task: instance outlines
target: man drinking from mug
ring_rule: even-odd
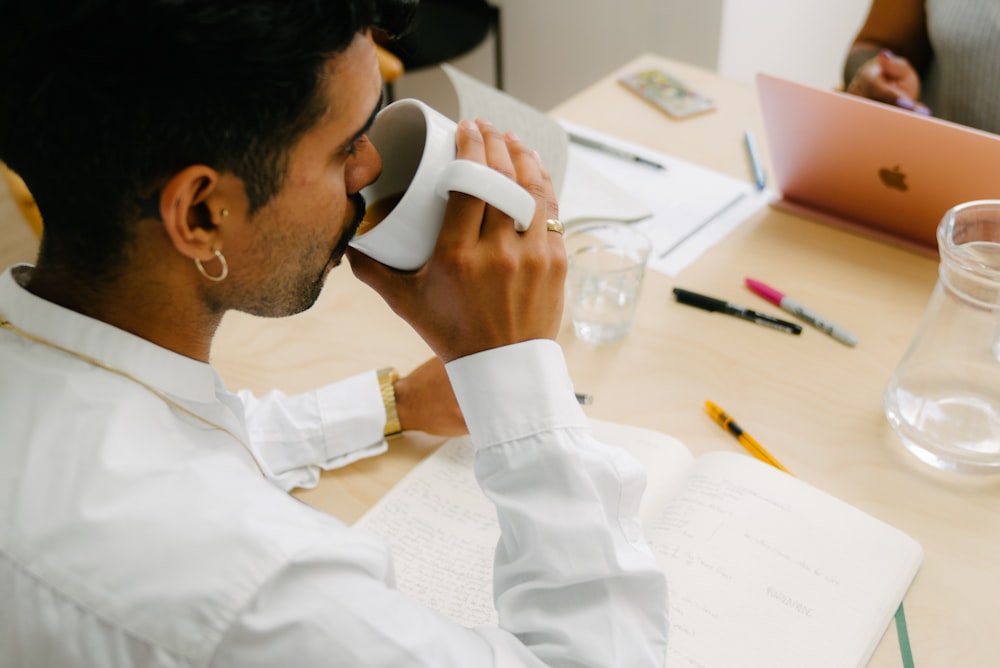
[[[533,151],[484,122],[459,124],[457,154],[506,174],[534,195],[538,207],[530,229],[518,233],[508,217],[469,196],[451,195],[432,260],[415,272],[398,272],[347,248],[364,211],[359,191],[378,177],[382,164],[365,135],[380,105],[381,82],[369,28],[400,29],[411,6],[374,0],[90,1],[13,0],[3,4],[0,28],[0,158],[22,176],[38,202],[46,225],[37,264],[8,268],[0,283],[0,666],[631,666],[663,664],[667,601],[663,577],[635,526],[642,473],[626,454],[596,443],[577,404],[556,336],[561,313],[565,259],[554,196],[547,173]],[[476,449],[476,476],[497,510],[502,532],[494,568],[499,627],[464,628],[404,597],[394,587],[391,556],[382,542],[303,505],[285,492],[317,465],[328,466],[385,448],[383,433],[404,428],[458,434],[467,425]],[[231,395],[208,363],[213,335],[227,310],[278,317],[308,309],[345,253],[356,276],[376,290],[429,344],[438,358],[399,382],[370,373],[298,397]]]

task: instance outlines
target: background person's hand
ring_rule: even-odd
[[[472,197],[454,192],[449,198],[444,221],[432,258],[416,272],[400,272],[381,264],[350,248],[348,255],[355,275],[376,290],[396,313],[409,322],[444,362],[473,353],[531,339],[556,338],[563,309],[566,257],[561,235],[546,229],[545,219],[557,218],[558,210],[553,185],[538,155],[510,133],[503,135],[487,121],[464,121],[458,125],[456,140],[458,157],[484,163],[518,181],[536,200],[536,212],[529,230],[517,233],[512,218]]]
[[[920,90],[920,78],[916,70],[908,60],[887,50],[883,50],[859,67],[846,89],[846,92],[916,112],[929,115],[930,111],[927,106],[919,102]]]

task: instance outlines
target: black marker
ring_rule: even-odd
[[[721,300],[703,295],[679,288],[674,288],[673,292],[677,301],[684,304],[712,312],[720,312],[795,335],[800,334],[803,328],[799,325],[770,316]]]

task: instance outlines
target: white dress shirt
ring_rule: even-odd
[[[500,626],[467,629],[406,598],[395,589],[391,556],[381,540],[296,501],[284,489],[316,480],[317,466],[339,465],[382,450],[383,410],[373,372],[298,397],[231,395],[211,367],[35,297],[19,285],[31,268],[23,265],[0,275],[0,316],[27,332],[121,370],[165,395],[61,351],[0,328],[0,663],[0,667],[236,666],[659,666],[665,659],[667,586],[638,529],[637,510],[645,476],[626,453],[594,442],[574,396],[561,351],[552,341],[527,342],[458,359],[446,366],[474,441],[476,478],[497,509],[502,532],[495,563],[495,596]],[[253,450],[268,480],[238,438]]]

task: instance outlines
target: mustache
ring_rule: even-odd
[[[351,240],[352,240],[363,221],[366,209],[366,199],[359,193],[348,196],[354,207],[354,218],[351,223],[344,231],[337,243],[331,257],[339,258],[345,253]]]

